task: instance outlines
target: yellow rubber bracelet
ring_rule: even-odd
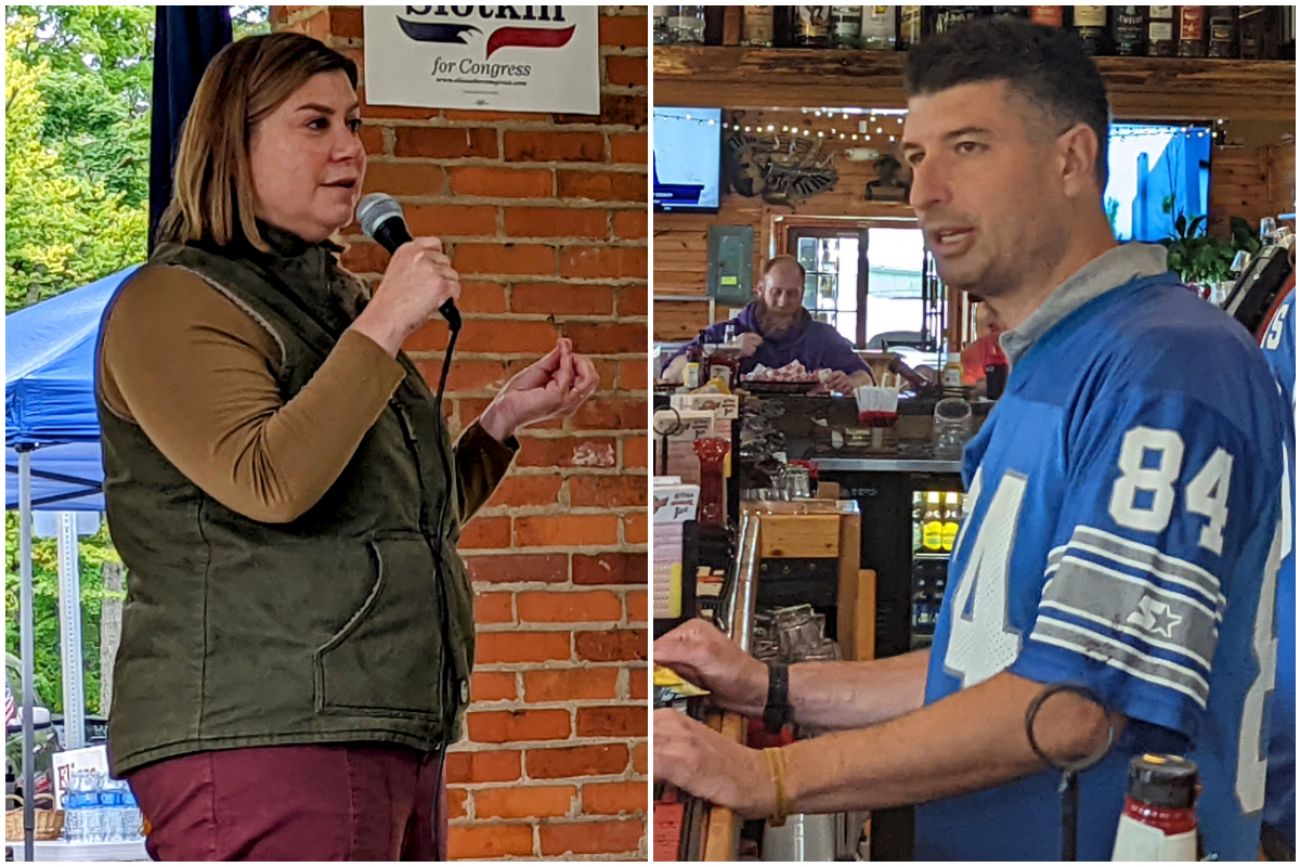
[[[775,791],[775,803],[773,812],[768,821],[771,826],[780,827],[784,825],[788,815],[789,805],[787,797],[785,781],[786,761],[784,751],[779,748],[767,748],[763,751],[767,760]]]

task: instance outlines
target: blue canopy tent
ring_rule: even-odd
[[[19,467],[24,451],[30,455],[33,510],[103,511],[102,470],[99,440],[100,432],[93,393],[95,344],[102,313],[117,289],[139,266],[132,266],[88,285],[6,316],[5,375],[7,510],[19,509]]]

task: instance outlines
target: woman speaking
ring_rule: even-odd
[[[519,448],[513,433],[528,423],[572,413],[598,386],[593,365],[562,339],[551,353],[514,377],[452,447],[428,386],[399,347],[462,289],[437,238],[419,238],[397,249],[373,298],[340,264],[330,237],[352,220],[366,167],[353,62],[314,39],[283,33],[244,39],[220,52],[203,77],[180,142],[173,195],[148,264],[122,288],[104,319],[96,395],[103,432],[106,502],[111,535],[130,573],[115,669],[109,743],[113,772],[128,779],[150,827],[146,845],[155,859],[431,860],[445,855],[443,749],[459,736],[473,658],[472,591],[456,547],[461,527],[491,494]]]

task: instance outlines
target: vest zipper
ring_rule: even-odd
[[[426,537],[429,530],[428,523],[428,498],[421,454],[418,440],[415,434],[413,422],[408,413],[407,407],[400,400],[392,399],[389,404],[396,412],[403,435],[414,457],[421,495],[420,506],[419,524]]]
[[[389,401],[397,415],[401,429],[415,460],[421,495],[419,521],[424,539],[431,553],[435,567],[434,594],[441,616],[441,628],[444,645],[441,660],[440,681],[442,685],[440,704],[444,728],[442,735],[445,739],[449,737],[451,725],[448,715],[448,707],[455,700],[451,698],[453,677],[452,653],[449,604],[442,585],[444,571],[441,557],[442,531],[440,527],[435,529],[440,541],[437,548],[430,540],[428,495],[419,442],[415,434],[414,424],[404,403],[395,398]]]

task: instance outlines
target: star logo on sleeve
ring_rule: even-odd
[[[1137,626],[1145,632],[1160,635],[1166,638],[1172,638],[1172,629],[1183,621],[1183,617],[1174,613],[1167,603],[1154,599],[1148,595],[1144,595],[1139,602],[1137,608],[1126,617],[1126,622]]]

